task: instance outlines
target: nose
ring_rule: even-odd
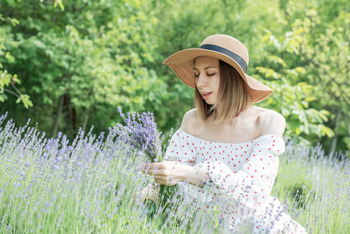
[[[199,75],[196,79],[197,88],[198,87],[205,87],[207,83],[207,81],[205,75],[201,74],[199,74]]]

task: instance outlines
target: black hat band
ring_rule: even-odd
[[[210,50],[221,53],[226,55],[232,59],[236,62],[238,63],[245,73],[247,73],[247,70],[248,66],[244,59],[235,53],[227,49],[216,45],[210,44],[206,44],[202,45],[198,48]]]

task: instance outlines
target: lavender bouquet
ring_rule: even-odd
[[[164,137],[161,132],[158,131],[157,124],[155,123],[153,113],[149,112],[140,114],[134,112],[133,114],[127,113],[127,116],[125,116],[120,108],[118,108],[118,113],[119,111],[121,117],[124,119],[125,125],[117,123],[117,132],[119,140],[131,146],[131,149],[135,149],[142,152],[146,158],[146,162],[156,162],[163,161],[164,157],[162,154],[162,144]],[[166,205],[167,201],[171,199],[178,189],[178,185],[171,186],[159,185],[155,185],[160,187],[158,198],[159,196],[160,205],[164,208]]]

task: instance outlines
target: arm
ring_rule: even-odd
[[[184,165],[177,162],[171,161],[164,161],[159,163],[152,163],[145,165],[143,171],[149,175],[153,175],[156,182],[165,185],[172,186],[180,182],[188,181],[191,184],[197,186],[203,182],[207,180],[208,176],[207,171],[187,165]]]
[[[186,138],[180,135],[180,130],[174,133],[169,146],[166,153],[165,161],[158,163],[152,163],[146,173],[153,175],[156,181],[161,184],[168,185],[172,186],[179,182],[187,181],[193,185],[199,185],[206,180],[208,176],[205,171],[199,168],[194,168],[196,157],[195,148],[192,143]],[[193,120],[195,119],[197,124],[201,121],[197,116],[196,109],[192,109],[185,114],[182,121],[181,128],[184,131],[194,136],[196,129],[193,125]]]
[[[189,183],[190,184],[195,185],[193,186],[198,186],[202,184],[207,181],[209,177],[208,173],[204,170],[200,169],[196,167],[192,167],[188,169],[187,168],[187,173],[188,172],[183,179],[183,181],[187,180]]]

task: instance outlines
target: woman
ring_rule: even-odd
[[[284,117],[274,111],[257,107],[252,104],[263,100],[272,94],[272,90],[258,81],[247,75],[249,56],[246,47],[240,42],[234,38],[226,35],[212,35],[205,39],[199,48],[183,50],[172,55],[164,61],[185,84],[195,89],[195,103],[196,109],[191,110],[185,114],[180,128],[174,134],[165,156],[166,160],[162,162],[150,164],[147,173],[154,176],[156,182],[170,186],[186,181],[189,194],[198,199],[200,194],[205,194],[206,198],[201,198],[201,206],[196,208],[206,211],[217,209],[221,211],[216,212],[220,218],[220,228],[225,232],[241,233],[245,231],[252,233],[306,233],[305,229],[293,220],[283,210],[281,203],[275,198],[270,196],[274,180],[277,174],[279,162],[278,155],[283,154],[285,145],[282,138],[285,127]],[[204,188],[203,184],[209,185]]]

